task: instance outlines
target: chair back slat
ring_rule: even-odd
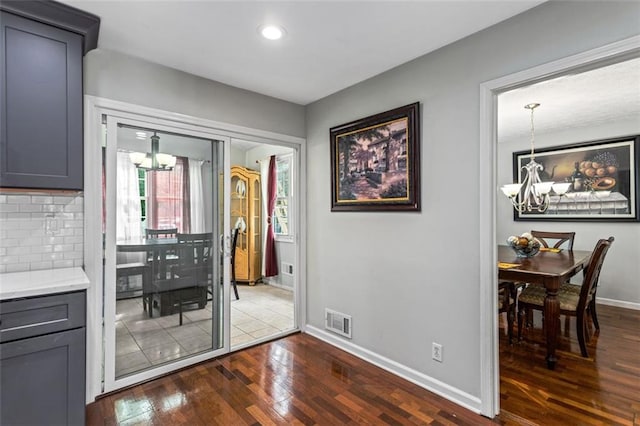
[[[177,233],[178,247],[178,264],[174,271],[175,274],[181,276],[194,276],[199,282],[206,282],[212,265],[210,262],[212,254],[213,233],[207,233],[185,234]]]
[[[594,296],[605,257],[614,240],[613,235],[607,239],[601,239],[597,242],[584,275],[583,283],[581,288],[580,297],[577,308],[578,311],[585,310]]]
[[[543,247],[548,248],[561,248],[566,242],[566,249],[572,252],[575,236],[575,232],[558,232],[536,231],[531,230],[531,235],[535,238],[541,243]],[[550,246],[551,243],[553,243],[553,246]],[[546,240],[548,240],[553,240],[550,242]]]
[[[147,228],[145,231],[146,238],[177,238],[178,229],[176,228],[157,229]]]

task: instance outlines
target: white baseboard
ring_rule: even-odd
[[[635,310],[640,310],[640,303],[631,302],[623,301],[598,297],[596,299],[596,303],[599,304],[618,307]]]
[[[479,398],[451,386],[406,366],[345,340],[344,338],[337,336],[311,325],[306,325],[304,332],[309,334],[357,357],[362,359],[430,391],[476,413],[481,414],[481,402]]]

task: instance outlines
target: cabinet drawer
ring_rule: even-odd
[[[7,301],[0,303],[0,342],[6,342],[85,326],[85,291],[76,292],[29,298]]]

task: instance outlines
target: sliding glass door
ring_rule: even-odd
[[[227,138],[185,128],[175,128],[169,124],[121,117],[106,116],[104,122],[106,133],[103,154],[104,310],[104,390],[109,391],[145,380],[228,351],[229,262],[228,235],[229,224],[228,201],[228,162],[224,158],[230,142]]]

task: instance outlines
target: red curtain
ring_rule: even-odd
[[[147,228],[157,229],[178,228],[178,232],[183,233],[190,233],[190,201],[189,180],[188,159],[185,157],[177,157],[176,164],[172,171],[148,171],[149,186],[148,209],[149,224]]]
[[[276,200],[277,181],[276,178],[276,156],[271,156],[269,164],[267,188],[267,225],[265,261],[265,277],[278,276],[278,267],[276,255],[274,231],[272,221]]]

